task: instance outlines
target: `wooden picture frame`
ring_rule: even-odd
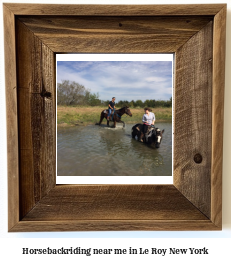
[[[8,228],[10,232],[35,231],[160,230],[222,230],[222,156],[225,53],[226,4],[191,5],[80,5],[4,4],[4,26],[7,118],[8,170],[8,207],[9,213]],[[56,185],[55,176],[56,144],[55,85],[55,53],[175,53],[175,78],[174,91],[175,95],[174,118],[174,184],[168,185]]]

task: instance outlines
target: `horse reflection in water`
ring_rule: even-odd
[[[144,176],[148,175],[152,175],[156,173],[156,168],[162,167],[165,168],[165,161],[164,157],[160,151],[155,149],[156,150],[150,150],[150,147],[145,145],[146,144],[138,143],[135,139],[131,139],[131,143],[130,145],[134,155],[137,159],[136,164],[139,175],[144,175]],[[160,169],[158,169],[160,175],[162,175]]]
[[[126,114],[130,116],[131,118],[132,114],[128,106],[126,106],[122,108],[114,111],[115,112],[112,112],[109,118],[109,120],[107,120],[107,126],[109,126],[109,121],[113,121],[114,123],[113,129],[114,128],[116,127],[116,122],[121,123],[123,123],[123,127],[124,129],[125,125],[124,121],[121,120],[122,115]],[[104,118],[107,119],[108,114],[108,110],[106,109],[101,112],[100,120],[98,125],[102,125],[101,124]]]
[[[157,128],[149,126],[148,131],[148,136],[147,140],[146,138],[142,131],[142,124],[137,124],[132,127],[132,138],[136,138],[136,136],[138,140],[141,140],[143,138],[144,143],[152,147],[159,148],[162,140],[162,135],[163,137],[164,130],[161,131],[159,128]]]

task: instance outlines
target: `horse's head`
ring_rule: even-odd
[[[164,130],[161,131],[158,127],[156,130],[155,141],[155,147],[158,148],[159,148],[162,140],[162,135],[164,132]]]
[[[131,117],[132,115],[132,114],[128,106],[125,106],[125,113]]]

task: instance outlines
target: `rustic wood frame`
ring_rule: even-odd
[[[223,118],[225,52],[226,4],[192,5],[152,5],[148,6],[126,5],[73,5],[3,4],[4,12],[4,26],[7,115],[8,171],[8,228],[11,232],[34,231],[78,231],[101,230],[222,230],[221,205]],[[175,53],[175,70],[174,185],[55,185],[55,54],[63,52],[108,53]]]

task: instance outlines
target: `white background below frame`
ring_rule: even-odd
[[[56,168],[56,184],[173,184],[173,145],[172,147],[172,176],[57,176],[57,165]],[[56,54],[56,62],[59,61],[172,61],[173,66],[173,60],[174,54]],[[56,166],[57,164],[57,156],[56,158]],[[173,78],[172,80],[172,86],[173,84]],[[57,74],[56,77],[57,80]],[[57,116],[57,110],[56,113]]]
[[[173,184],[173,176],[83,176],[56,176],[56,184]]]

